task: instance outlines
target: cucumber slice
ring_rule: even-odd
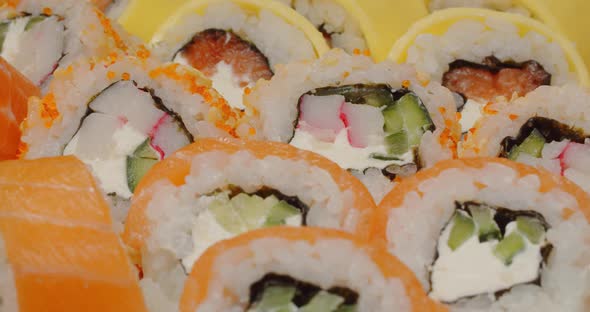
[[[542,155],[542,151],[546,142],[545,143],[545,138],[537,129],[533,129],[533,130],[530,134],[520,145],[513,147],[508,156],[508,158],[512,160],[516,160],[521,153],[525,153],[536,158],[540,158]]]
[[[510,265],[514,257],[526,247],[525,242],[523,237],[517,232],[512,232],[496,245],[493,252],[496,257],[503,261],[505,265]]]
[[[47,18],[46,16],[35,16],[30,18],[25,27],[25,31],[27,31],[31,29],[37,24],[41,22]]]
[[[286,219],[293,216],[300,215],[302,211],[292,206],[285,201],[280,201],[271,208],[265,223],[265,226],[274,226],[283,225],[286,223]]]
[[[384,118],[384,129],[385,133],[396,133],[402,131],[404,125],[403,118],[399,112],[397,111],[396,106],[390,106],[383,110],[382,114]]]
[[[143,177],[158,161],[157,159],[141,158],[140,157],[128,156],[126,159],[126,168],[127,182],[129,189],[133,194],[137,186]]]
[[[387,151],[389,155],[394,156],[400,156],[405,154],[409,151],[410,147],[408,143],[408,137],[407,132],[401,130],[400,132],[389,135],[385,138],[386,146],[387,144],[388,149]]]
[[[299,309],[300,312],[332,312],[336,310],[345,300],[341,297],[322,290],[315,295],[308,304]]]
[[[6,36],[9,29],[10,23],[8,22],[4,22],[6,23],[0,23],[0,53],[3,49],[3,47]]]
[[[473,220],[468,216],[462,212],[456,211],[452,219],[452,228],[448,239],[447,244],[452,251],[454,251],[458,248],[472,236],[474,235],[475,229],[475,224]]]
[[[239,214],[238,214],[231,201],[227,201],[219,199],[216,199],[210,204],[208,208],[210,212],[214,215],[217,222],[227,231],[233,234],[239,234],[245,232],[247,229],[246,225]]]
[[[264,223],[265,218],[271,208],[265,203],[264,199],[257,195],[249,195],[244,193],[240,193],[235,196],[231,199],[231,203],[245,224],[248,229],[255,229],[259,227]]]
[[[485,242],[492,239],[501,240],[501,233],[499,228],[494,219],[492,210],[484,206],[470,205],[469,210],[473,219],[478,226],[478,237],[480,242]]]
[[[337,309],[333,312],[356,312],[357,310],[357,306],[355,305],[342,305]]]
[[[529,241],[534,244],[539,244],[545,232],[545,228],[541,221],[532,217],[520,216],[516,218],[517,225],[517,229],[525,236],[526,236]]]
[[[374,153],[370,154],[370,157],[374,159],[386,161],[396,160],[397,161],[401,161],[402,159],[398,156],[385,154],[379,153]]]
[[[294,297],[296,292],[296,288],[287,286],[271,286],[266,289],[263,294],[261,299],[254,309],[250,309],[250,311],[255,311],[259,312],[268,311],[293,311],[294,305],[291,301]]]
[[[159,160],[158,154],[153,149],[150,145],[150,139],[148,138],[137,147],[134,152],[132,156],[128,156],[126,160],[126,165],[127,183],[130,191],[133,193],[135,189],[143,177]]]
[[[156,151],[150,146],[151,140],[147,138],[144,142],[137,147],[133,154],[134,157],[152,159],[156,159],[158,161],[159,157]]]
[[[408,142],[409,146],[415,146],[419,145],[422,136],[426,130],[434,129],[434,125],[427,110],[421,102],[421,100],[415,95],[411,93],[407,93],[396,102],[397,110],[403,117],[406,131],[408,135]]]

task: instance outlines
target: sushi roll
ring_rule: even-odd
[[[348,173],[321,156],[280,143],[223,139],[200,139],[156,165],[146,176],[139,185],[126,221],[122,240],[129,246],[132,258],[143,271],[142,286],[149,300],[148,305],[152,311],[165,311],[161,302],[176,303],[181,294],[182,286],[194,263],[207,248],[217,242],[257,228],[285,225],[296,227],[305,226],[317,226],[340,229],[353,232],[364,223],[376,208],[371,196],[361,183]]]
[[[461,117],[462,132],[468,131],[486,110],[486,105],[491,102],[506,101],[522,96],[542,85],[561,86],[570,83],[578,83],[588,85],[588,73],[582,59],[570,42],[538,21],[518,15],[481,9],[449,9],[438,11],[419,21],[393,47],[390,56],[394,60],[415,65],[418,71],[429,75],[431,79],[440,83],[454,92]]]
[[[459,135],[455,102],[450,92],[437,83],[421,79],[411,66],[394,64],[390,62],[375,63],[367,56],[351,56],[340,50],[333,50],[314,62],[294,63],[281,68],[270,81],[262,81],[244,98],[248,113],[254,115],[259,137],[271,141],[287,142],[293,146],[318,153],[337,163],[343,168],[352,170],[369,186],[377,202],[391,187],[390,179],[412,175],[421,168],[431,166],[438,161],[453,157]]]
[[[0,8],[0,55],[20,71],[35,84],[44,87],[50,79],[57,68],[65,68],[73,61],[80,57],[105,57],[114,51],[118,51],[131,54],[143,51],[138,42],[113,23],[100,11],[85,1],[71,0],[52,0],[48,1],[34,0],[22,0],[13,8]]]
[[[431,298],[447,305],[451,311],[588,311],[590,292],[588,277],[590,246],[590,197],[574,184],[563,178],[526,165],[499,158],[474,158],[470,159],[444,161],[401,182],[382,202],[371,220],[370,237],[378,242],[386,242],[388,250],[412,269]]]
[[[0,162],[0,255],[0,310],[4,312],[72,312],[76,311],[101,312],[129,311],[140,312],[147,311],[138,282],[137,271],[130,261],[120,240],[113,230],[109,209],[86,166],[74,157],[61,157],[36,160],[13,160]]]
[[[32,159],[43,157],[65,155],[75,155],[91,167],[101,187],[113,204],[115,218],[121,222],[124,218],[128,201],[142,177],[154,164],[199,137],[219,137],[236,135],[240,112],[231,109],[223,99],[210,86],[210,82],[193,69],[177,64],[161,64],[148,57],[143,59],[114,54],[106,60],[96,63],[82,59],[62,70],[57,71],[48,91],[43,97],[30,99],[28,115],[23,126],[23,158]]]
[[[304,16],[320,31],[330,46],[336,48],[340,48],[351,54],[355,52],[364,51],[368,51],[368,45],[364,36],[359,17],[363,14],[362,9],[352,1],[344,0],[278,0],[291,7]]]
[[[496,157],[502,157],[546,169],[557,175],[562,175],[574,182],[590,193],[590,168],[586,165],[590,163],[590,122],[587,117],[590,113],[590,95],[588,91],[575,86],[563,87],[541,87],[522,98],[516,100],[510,104],[500,103],[490,108],[496,113],[487,115],[478,123],[462,144],[461,157],[485,156]]]
[[[26,116],[27,112],[27,101],[30,96],[40,96],[40,91],[36,86],[2,58],[0,56],[0,160],[13,159],[17,158],[21,134],[20,125]]]
[[[192,0],[182,7],[164,24],[152,38],[151,42],[159,56],[164,60],[190,65],[199,70],[212,80],[214,88],[220,92],[232,106],[243,109],[242,96],[245,89],[253,86],[258,79],[269,79],[273,76],[277,65],[291,62],[316,58],[328,49],[327,45],[321,34],[304,18],[291,9],[274,1],[252,0]]]
[[[297,228],[279,227],[257,230],[214,245],[196,263],[186,284],[180,304],[180,312],[211,311],[314,311],[330,312],[341,311],[434,311],[445,311],[426,297],[415,277],[399,260],[350,234],[334,230],[314,228]]]

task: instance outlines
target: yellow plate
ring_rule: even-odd
[[[147,42],[155,42],[165,38],[169,30],[177,26],[184,16],[194,13],[202,14],[209,5],[216,2],[221,2],[227,0],[195,0],[191,1],[183,0],[164,1],[160,0],[133,0],[119,20],[127,30],[139,36]],[[330,49],[322,34],[304,17],[292,9],[278,2],[270,0],[232,0],[232,2],[237,4],[243,8],[254,12],[258,12],[262,9],[266,9],[290,24],[295,26],[303,32],[314,48],[318,57]],[[159,6],[151,6],[146,2],[157,2]]]
[[[530,31],[534,31],[546,37],[552,42],[557,42],[563,50],[566,56],[571,71],[575,73],[580,84],[586,86],[590,86],[590,80],[586,66],[582,58],[572,43],[566,39],[558,32],[551,29],[546,25],[536,20],[519,15],[482,9],[455,8],[437,11],[415,23],[404,36],[395,43],[389,54],[389,58],[397,62],[401,63],[405,61],[407,56],[407,50],[414,42],[418,35],[427,33],[437,35],[441,35],[446,32],[451,25],[461,20],[470,19],[482,22],[491,17],[501,19],[509,22],[516,26],[522,35]]]
[[[386,58],[390,49],[394,42],[404,34],[415,21],[428,15],[428,11],[425,5],[424,1],[412,0],[336,0],[358,20],[368,46],[375,61],[381,61]]]

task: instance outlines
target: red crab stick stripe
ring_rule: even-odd
[[[39,89],[31,82],[2,58],[0,56],[0,160],[12,159],[16,159],[21,133],[19,128],[21,123],[25,118],[27,114],[27,101],[30,96],[38,96],[40,93]]]
[[[3,238],[8,262],[13,272],[19,312],[116,311],[147,312],[137,279],[137,274],[112,227],[109,210],[85,165],[72,156],[25,161],[6,161],[0,163],[0,233]]]

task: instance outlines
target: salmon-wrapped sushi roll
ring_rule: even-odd
[[[415,23],[409,31],[393,47],[390,56],[394,60],[415,65],[418,71],[429,75],[433,80],[441,83],[455,93],[458,109],[461,114],[461,123],[463,132],[468,131],[481,116],[488,111],[488,102],[508,101],[515,97],[521,97],[542,85],[561,86],[571,83],[589,84],[588,72],[581,57],[571,42],[539,21],[519,15],[482,9],[448,9],[436,12]]]
[[[26,116],[27,112],[27,101],[30,96],[40,96],[40,90],[30,81],[2,58],[0,56],[0,154],[0,160],[13,159],[17,157],[21,134],[20,125]]]
[[[147,311],[137,278],[137,271],[129,259],[118,237],[114,231],[108,207],[88,170],[83,163],[73,157],[62,157],[28,161],[0,161],[0,310],[8,312],[22,312],[127,311],[140,312]]]
[[[317,226],[341,229],[353,232],[365,222],[376,207],[370,195],[360,182],[348,173],[321,156],[280,143],[218,139],[200,139],[155,166],[146,176],[137,189],[125,226],[123,239],[130,247],[133,258],[143,270],[142,284],[146,293],[159,293],[163,301],[174,303],[179,298],[183,283],[189,273],[194,262],[210,245],[253,229],[278,225],[301,226]],[[155,300],[150,302],[150,308],[154,311],[163,311]]]
[[[115,218],[121,222],[125,217],[127,204],[142,176],[157,162],[200,137],[219,137],[235,135],[241,112],[231,109],[215,90],[210,88],[210,82],[193,69],[177,64],[162,65],[150,58],[137,58],[114,54],[109,59],[96,63],[83,59],[56,73],[47,93],[43,98],[30,100],[28,116],[24,124],[23,142],[26,149],[24,157],[30,159],[41,157],[64,155],[75,155],[91,167],[101,187],[113,204]]]
[[[285,142],[297,147],[318,153],[337,163],[343,168],[353,170],[369,187],[377,202],[391,187],[391,182],[394,178],[412,175],[421,168],[431,166],[439,160],[452,158],[460,134],[456,116],[456,107],[451,93],[438,83],[421,80],[412,67],[405,65],[397,65],[390,62],[374,63],[369,57],[361,55],[351,56],[340,50],[333,50],[314,62],[293,63],[281,68],[270,81],[262,81],[243,99],[256,122],[257,136],[267,140]]]
[[[475,158],[471,159],[444,161],[401,182],[382,202],[373,218],[371,236],[374,240],[385,242],[389,251],[398,257],[413,270],[430,297],[448,306],[451,311],[578,311],[588,311],[590,292],[587,273],[590,262],[590,197],[582,190],[566,179],[526,165],[499,158]]]
[[[123,31],[119,26],[112,22],[99,10],[85,1],[71,0],[20,0],[15,6],[0,9],[0,55],[19,70],[36,85],[45,87],[56,69],[66,67],[73,61],[80,57],[105,57],[116,51],[132,54],[139,53],[144,53],[144,48],[134,39]]]
[[[243,108],[242,99],[243,91],[248,87],[252,87],[257,80],[271,78],[279,64],[316,58],[327,50],[328,46],[320,33],[305,18],[289,8],[275,1],[251,0],[192,0],[182,7],[156,32],[151,41],[159,55],[166,61],[172,61],[190,65],[201,71],[213,81],[213,85],[228,101],[234,107]]]
[[[348,233],[328,229],[280,227],[253,231],[214,245],[197,261],[187,281],[180,305],[180,312],[215,311],[319,311],[326,312],[349,311],[416,311],[446,311],[443,307],[428,299],[410,270],[394,257]]]
[[[496,105],[491,105],[492,114],[487,114],[480,120],[462,143],[461,157],[481,156],[502,157],[546,169],[557,175],[562,175],[579,185],[586,191],[590,192],[590,127],[590,94],[587,90],[574,86],[564,87],[541,87],[525,96],[510,103],[500,103]]]

